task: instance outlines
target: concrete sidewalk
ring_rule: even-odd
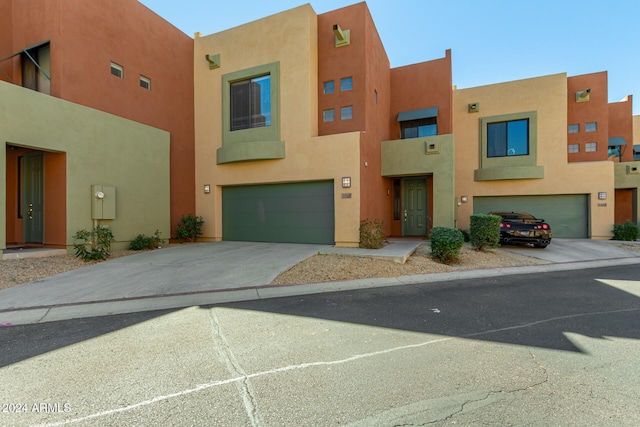
[[[424,240],[391,239],[390,244],[379,250],[350,249],[319,245],[281,244],[242,242],[214,242],[180,246],[142,253],[101,263],[0,291],[0,325],[15,325],[161,309],[177,308],[237,301],[417,283],[444,281],[466,278],[590,268],[603,266],[640,264],[640,252],[617,247],[609,242],[588,240],[557,239],[545,250],[512,246],[505,250],[547,260],[550,264],[535,266],[460,271],[445,273],[312,284],[288,285],[269,285],[280,273],[314,254],[336,254],[372,257],[404,262]]]

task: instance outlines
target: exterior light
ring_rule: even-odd
[[[204,187],[204,192],[205,194],[209,194],[211,189],[210,184],[205,184]]]
[[[468,196],[461,196],[461,202],[463,203],[467,203],[468,201]]]
[[[342,188],[350,188],[351,186],[351,177],[342,177]]]

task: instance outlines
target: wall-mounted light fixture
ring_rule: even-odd
[[[598,199],[601,200],[606,200],[607,198],[607,193],[605,192],[599,192],[598,195]]]
[[[210,184],[205,184],[204,187],[204,193],[206,194],[210,194],[211,188]]]
[[[468,196],[461,196],[461,202],[463,203],[467,203],[468,201]]]
[[[342,177],[342,188],[350,188],[351,186],[351,177]]]
[[[576,102],[586,102],[590,100],[590,96],[591,90],[589,87],[588,89],[581,91],[577,91],[576,94]]]
[[[471,113],[477,112],[481,111],[479,109],[480,107],[479,102],[476,102],[468,104],[468,112]]]
[[[338,24],[333,24],[333,30],[335,37],[335,47],[341,47],[346,46],[350,44],[350,30],[342,30]]]
[[[220,54],[206,54],[205,57],[209,64],[209,68],[210,70],[218,68],[221,66],[220,59]]]

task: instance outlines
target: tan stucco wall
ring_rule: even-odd
[[[469,216],[473,214],[473,197],[484,196],[589,194],[590,212],[590,233],[592,238],[604,239],[610,237],[614,216],[614,164],[609,161],[577,163],[567,163],[567,78],[564,73],[554,75],[454,91],[454,129],[456,148],[456,197],[469,196],[469,203],[463,203],[459,209],[458,228],[469,228]],[[474,181],[474,171],[480,167],[480,118],[530,111],[537,111],[537,165],[544,167],[544,179],[499,180],[491,181]],[[480,113],[468,113],[468,103],[480,102]],[[609,199],[605,206],[597,200],[597,192],[607,192]]]
[[[0,115],[3,119],[0,125],[0,176],[4,179],[0,189],[0,249],[5,249],[6,199],[5,179],[6,175],[6,144],[52,152],[66,153],[66,211],[67,245],[73,245],[73,234],[80,229],[90,229],[93,225],[91,210],[92,203],[91,184],[98,184],[116,187],[116,219],[100,221],[100,225],[110,226],[117,241],[112,247],[117,248],[123,247],[138,234],[152,235],[157,228],[165,238],[170,236],[169,155],[169,133],[164,131],[0,81]],[[45,187],[57,183],[45,182]]]
[[[222,186],[250,184],[324,180],[335,180],[335,239],[337,245],[357,246],[360,214],[360,171],[360,132],[318,137],[317,108],[318,102],[317,79],[317,17],[311,6],[306,5],[219,33],[202,37],[195,35],[195,124],[196,146],[196,213],[205,219],[203,239],[222,240]],[[279,62],[280,88],[280,140],[285,142],[285,159],[216,164],[216,150],[222,146],[222,75],[275,62]],[[342,176],[352,176],[351,199],[342,199],[341,180]],[[205,58],[205,54],[220,54],[221,67],[211,70]],[[212,194],[204,194],[202,189],[206,183],[212,186]]]

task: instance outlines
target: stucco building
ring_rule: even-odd
[[[193,102],[193,40],[135,0],[118,0],[107,2],[87,2],[80,0],[3,0],[0,5],[0,109],[2,116],[0,127],[0,175],[6,178],[6,185],[0,186],[0,249],[9,244],[35,243],[64,248],[72,244],[72,235],[81,228],[89,229],[96,223],[112,227],[118,246],[123,246],[141,232],[150,235],[157,229],[167,238],[182,214],[195,211],[194,181]],[[98,191],[104,195],[104,199],[95,199]]]
[[[446,50],[440,58],[393,69],[365,2],[318,15],[309,4],[214,34],[187,36],[135,0],[87,3],[79,0],[34,0],[32,8],[17,0],[0,3],[0,111],[10,119],[0,124],[0,141],[5,142],[1,164],[7,185],[0,186],[5,228],[0,244],[34,242],[63,247],[70,245],[73,232],[97,222],[111,226],[122,245],[139,233],[152,234],[157,228],[168,237],[182,214],[192,212],[205,218],[204,239],[315,243],[358,246],[361,219],[382,220],[387,236],[427,236],[433,226],[468,228],[470,215],[500,209],[525,210],[550,222],[555,237],[610,238],[613,223],[638,222],[640,175],[640,119],[632,116],[632,96],[618,103],[608,103],[606,71],[576,77],[559,74],[457,90],[452,79],[452,51]],[[35,217],[28,200],[36,192],[42,192],[42,236],[25,224],[25,217]],[[104,207],[112,190],[116,204]],[[98,189],[105,194],[105,200],[94,198]]]

